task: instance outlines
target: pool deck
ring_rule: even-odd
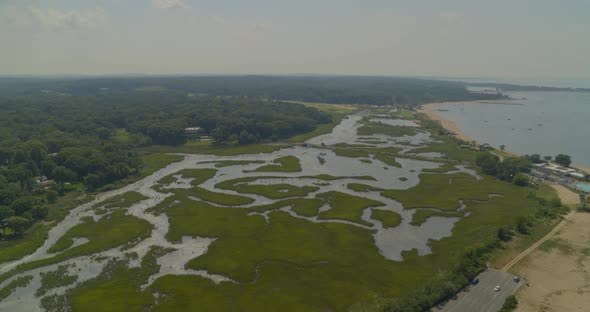
[[[579,189],[585,192],[590,193],[590,185],[582,183],[576,183],[575,186]]]

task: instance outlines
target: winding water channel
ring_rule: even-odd
[[[128,214],[147,221],[154,227],[151,235],[130,249],[124,251],[119,247],[88,256],[79,257],[18,274],[0,284],[0,289],[20,276],[33,275],[33,280],[25,287],[19,288],[0,303],[0,311],[41,311],[40,300],[34,293],[41,285],[39,273],[53,271],[65,264],[69,273],[78,276],[78,283],[97,277],[104,268],[109,259],[124,259],[128,253],[135,253],[140,257],[131,262],[130,266],[139,266],[143,256],[154,246],[175,249],[157,259],[161,270],[149,278],[145,288],[159,277],[170,274],[188,274],[197,275],[210,279],[216,283],[235,282],[227,277],[204,271],[186,269],[185,264],[190,260],[206,253],[208,246],[217,238],[199,237],[185,237],[178,243],[170,243],[165,237],[169,229],[168,217],[163,213],[156,215],[145,211],[155,206],[173,194],[159,192],[151,188],[161,179],[184,169],[199,168],[213,168],[218,169],[216,175],[199,186],[205,189],[225,194],[239,194],[233,191],[216,189],[216,183],[236,178],[263,176],[267,178],[254,180],[251,184],[272,184],[285,183],[297,186],[317,185],[320,189],[309,194],[305,198],[313,198],[316,194],[331,191],[337,191],[382,202],[385,206],[364,209],[362,217],[370,226],[343,220],[319,220],[315,217],[306,217],[298,215],[288,207],[281,208],[293,217],[315,222],[337,222],[372,230],[375,244],[384,257],[393,261],[402,261],[404,251],[416,249],[421,256],[430,253],[429,241],[450,236],[458,217],[431,217],[418,227],[410,224],[416,209],[407,210],[397,201],[381,196],[379,192],[356,192],[347,188],[347,184],[356,182],[380,188],[404,190],[417,185],[422,170],[439,168],[442,164],[437,162],[404,158],[395,158],[401,167],[390,166],[376,159],[342,157],[335,154],[328,146],[340,143],[363,145],[370,147],[397,147],[402,149],[401,154],[434,141],[428,132],[420,131],[415,136],[395,137],[378,135],[359,137],[357,131],[363,118],[369,116],[370,112],[364,111],[352,115],[345,119],[329,133],[308,140],[306,145],[287,148],[271,153],[254,155],[221,156],[187,154],[182,161],[170,165],[137,182],[116,190],[97,195],[95,199],[70,211],[67,217],[50,230],[47,240],[35,252],[16,261],[0,264],[0,274],[8,272],[21,264],[51,257],[56,254],[47,252],[69,229],[81,223],[83,217],[92,217],[96,220],[105,216],[96,214],[94,205],[112,197],[131,191],[139,192],[147,198],[126,209]],[[276,158],[290,155],[295,156],[300,160],[302,171],[289,173],[281,172],[247,172],[263,165],[258,163],[217,168],[213,162],[227,160],[261,160],[269,164]],[[398,227],[385,228],[380,221],[371,218],[372,209],[391,210],[401,215],[402,221]],[[249,194],[240,194],[251,198],[255,201],[240,208],[270,204],[278,201],[261,196]],[[392,125],[417,126],[414,122],[397,120],[374,116],[376,121]],[[176,182],[164,187],[173,188],[191,187],[189,179],[183,179],[178,174]],[[347,178],[329,181],[299,177],[325,174]],[[76,283],[68,286],[52,289],[45,295],[62,294],[69,288],[75,287]],[[464,172],[479,178],[473,170],[458,166],[454,172]],[[372,176],[375,180],[358,180],[353,177]],[[441,155],[434,154],[419,155],[435,159]],[[78,239],[76,245],[87,243],[84,239]],[[319,162],[319,157],[324,159],[325,163]],[[326,205],[322,210],[331,209]]]

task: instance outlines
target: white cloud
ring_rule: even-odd
[[[98,27],[106,22],[106,14],[102,8],[98,8],[76,11],[63,11],[55,9],[49,9],[43,10],[36,7],[30,7],[29,10],[31,19],[43,29],[56,31],[70,29],[92,29]]]
[[[14,29],[45,30],[54,31],[84,29],[91,29],[96,28],[102,25],[106,22],[106,16],[105,12],[102,8],[98,8],[79,10],[72,10],[68,11],[51,8],[43,9],[37,6],[10,2],[2,4],[0,1],[0,28],[9,29]]]
[[[188,7],[184,1],[185,0],[152,0],[152,4],[154,8],[161,9],[184,8],[188,8]]]

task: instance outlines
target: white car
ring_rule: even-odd
[[[495,288],[494,286],[494,291],[497,292],[498,292],[502,289],[501,288],[500,286],[496,286]]]

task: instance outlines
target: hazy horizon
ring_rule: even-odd
[[[0,58],[0,75],[236,75],[250,74],[291,75],[352,75],[403,76],[420,78],[533,79],[558,79],[587,80],[590,76],[590,42],[585,40],[590,23],[584,16],[588,5],[582,1],[499,1],[480,3],[465,0],[441,1],[430,0],[385,2],[381,1],[310,1],[286,2],[255,0],[245,4],[237,1],[145,0],[130,1],[112,0],[85,1],[55,0],[50,3],[31,0],[0,0],[0,36],[6,44]]]

